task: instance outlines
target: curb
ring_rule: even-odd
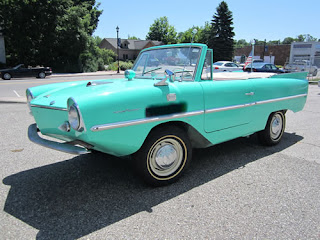
[[[26,103],[26,99],[23,97],[19,98],[11,97],[4,97],[0,98],[0,103],[21,103],[25,104]]]
[[[309,80],[309,84],[316,85],[318,85],[318,82],[320,82],[320,81],[310,81]]]

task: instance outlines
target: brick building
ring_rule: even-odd
[[[260,56],[260,59],[262,59],[266,61],[265,59],[270,59],[270,56],[274,57],[274,64],[279,65],[283,65],[287,62],[289,61],[291,44],[282,44],[280,45],[266,45],[266,47],[263,45],[255,45],[254,50],[254,55],[256,56]],[[247,57],[250,53],[252,49],[252,46],[245,46],[247,47],[240,48],[236,48],[234,54],[234,56],[241,56],[243,55]]]

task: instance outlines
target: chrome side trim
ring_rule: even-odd
[[[242,108],[243,108],[255,105],[255,103],[247,103],[249,104],[245,104],[230,106],[219,108],[214,108],[205,110],[205,114],[211,113],[224,111],[237,109]]]
[[[161,116],[157,117],[147,118],[135,120],[127,121],[113,123],[98,125],[91,127],[91,131],[95,132],[105,130],[117,128],[130,126],[147,123],[155,122],[160,121],[164,121],[178,118],[194,116],[198,115],[211,113],[224,111],[231,110],[248,107],[252,106],[287,100],[303,97],[307,97],[307,94],[300,94],[298,95],[290,96],[288,97],[278,98],[267,100],[238,105],[230,106],[219,108],[214,108],[205,110],[200,110],[191,112]]]
[[[279,98],[278,98],[266,100],[255,102],[244,104],[230,106],[218,108],[214,108],[205,110],[205,113],[211,113],[224,111],[231,110],[248,107],[256,105],[258,105],[270,103],[293,99],[307,96],[307,94],[301,94],[297,95],[287,97]]]
[[[34,107],[47,109],[58,110],[63,111],[67,111],[67,108],[53,107],[49,106],[45,106],[32,104],[29,106]]]
[[[287,100],[298,98],[303,97],[307,97],[307,94],[301,94],[297,95],[286,97],[273,99],[261,101],[254,103],[258,105],[263,104],[275,102]]]
[[[184,113],[167,115],[157,117],[147,118],[129,121],[120,122],[107,124],[98,125],[91,127],[91,131],[95,132],[104,130],[117,128],[124,127],[141,124],[149,123],[159,121],[163,121],[168,120],[185,117],[189,117],[199,115],[205,114],[203,110],[199,110],[201,111],[196,111]]]

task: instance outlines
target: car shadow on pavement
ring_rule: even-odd
[[[201,185],[214,180],[219,177],[236,169],[240,169],[249,163],[283,150],[302,140],[302,137],[294,134],[285,133],[282,142],[274,147],[266,147],[260,146],[255,135],[249,138],[241,138],[202,150],[194,150],[193,158],[190,167],[179,181],[166,187],[152,188],[147,186],[141,182],[132,169],[131,158],[122,159],[98,153],[75,157],[65,161],[17,173],[3,179],[3,183],[11,186],[5,204],[4,211],[38,230],[37,239],[74,239],[82,237],[143,211],[151,213],[153,207]]]

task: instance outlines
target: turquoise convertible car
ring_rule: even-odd
[[[158,186],[174,182],[181,176],[191,160],[193,148],[204,148],[236,138],[250,135],[257,132],[262,143],[266,145],[275,145],[281,140],[285,127],[285,114],[288,109],[294,112],[302,110],[306,101],[308,90],[307,72],[276,75],[272,73],[212,73],[213,50],[200,43],[157,46],[141,51],[132,69],[125,71],[125,78],[59,83],[40,86],[27,89],[28,104],[36,123],[29,126],[28,135],[30,140],[43,146],[73,154],[83,154],[98,151],[118,156],[132,155],[139,173],[147,183]],[[50,136],[52,140],[43,137],[43,135]]]

